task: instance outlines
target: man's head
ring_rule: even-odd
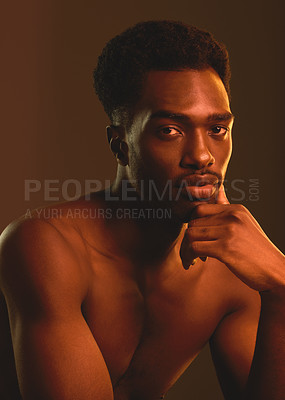
[[[197,201],[214,202],[220,186],[224,178],[231,153],[231,130],[233,122],[229,101],[229,68],[228,55],[224,47],[218,44],[209,33],[176,22],[160,21],[139,24],[112,40],[104,50],[95,73],[95,85],[99,96],[113,124],[108,130],[111,148],[118,161],[117,179],[113,188],[119,187],[123,179],[130,182],[140,198],[157,201],[155,191],[150,192],[151,184],[157,189],[160,197],[169,204],[169,200],[175,216],[180,220],[186,221]]]
[[[224,45],[217,42],[210,33],[182,23],[173,21],[146,21],[138,24],[128,29],[108,42],[99,58],[97,67],[94,72],[94,85],[99,98],[113,125],[123,124],[129,127],[133,116],[134,106],[141,97],[144,84],[148,71],[171,71],[188,69],[199,70],[209,67],[213,68],[221,79],[229,95],[230,70],[227,50]]]

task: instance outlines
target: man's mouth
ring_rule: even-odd
[[[191,201],[206,201],[213,197],[219,185],[219,181],[217,177],[213,175],[197,175],[193,174],[185,178],[181,181],[180,186],[181,193],[185,198],[185,196]]]
[[[203,200],[207,200],[212,197],[216,190],[216,186],[211,184],[204,184],[206,185],[194,186],[186,186],[185,189],[189,196],[189,199],[195,201]]]
[[[184,184],[186,186],[194,186],[198,187],[208,185],[214,185],[218,183],[220,181],[219,180],[215,175],[207,174],[203,175],[193,174],[184,178],[180,181],[180,184]]]

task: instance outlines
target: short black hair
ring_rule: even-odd
[[[229,96],[230,69],[228,52],[223,44],[216,41],[211,33],[193,26],[177,21],[170,21],[160,20],[158,21],[147,21],[139,23],[111,39],[106,45],[98,59],[98,64],[94,72],[94,86],[97,94],[108,116],[113,124],[115,113],[123,123],[131,117],[131,110],[141,96],[143,84],[146,73],[152,70],[178,70],[189,69],[200,70],[204,68],[211,67],[218,73]]]

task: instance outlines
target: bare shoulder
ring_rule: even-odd
[[[21,218],[13,222],[5,229],[0,238],[0,287],[5,296],[11,296],[22,300],[30,298],[37,302],[50,297],[54,299],[60,295],[58,294],[71,293],[75,299],[81,298],[86,290],[86,283],[88,279],[86,275],[87,271],[80,255],[81,242],[79,237],[72,225],[63,220],[48,218],[50,219],[37,218],[33,216],[30,218]]]
[[[59,282],[68,282],[73,279],[79,283],[88,273],[88,266],[86,246],[86,238],[91,237],[95,240],[100,242],[106,213],[106,207],[101,193],[97,192],[88,199],[84,197],[77,200],[53,205],[28,211],[25,215],[11,223],[0,236],[0,283],[10,276],[12,280],[20,274],[32,274],[37,280],[46,279],[49,273],[55,277],[61,275]]]

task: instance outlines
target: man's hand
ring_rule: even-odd
[[[266,235],[252,215],[244,206],[235,204],[229,204],[222,185],[218,195],[216,204],[199,204],[194,210],[183,239],[180,252],[181,257],[184,268],[188,268],[195,258],[200,257],[213,257],[224,263],[230,270],[246,284],[253,289],[260,291],[267,291],[281,286],[285,287],[285,257],[273,244]]]

